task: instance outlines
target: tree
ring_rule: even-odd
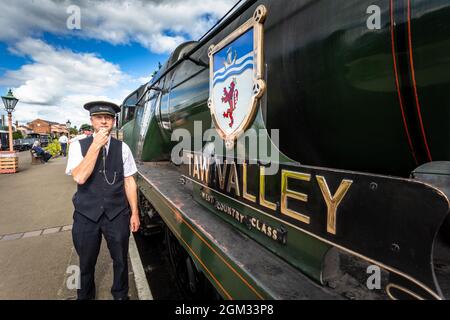
[[[61,150],[61,146],[57,139],[55,139],[50,143],[49,143],[47,147],[44,147],[44,150],[50,153],[53,157],[59,154],[60,154]]]
[[[21,131],[17,131],[13,132],[13,139],[23,139],[23,135]]]

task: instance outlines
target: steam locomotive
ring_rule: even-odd
[[[211,292],[224,299],[444,299],[450,298],[450,234],[449,211],[450,181],[450,119],[449,115],[450,65],[450,2],[438,0],[339,0],[335,1],[313,0],[254,1],[248,0],[228,14],[199,41],[185,43],[176,48],[152,80],[131,93],[123,102],[119,122],[119,135],[130,147],[137,160],[141,218],[146,232],[164,232],[170,258],[180,287],[187,297],[211,297]]]

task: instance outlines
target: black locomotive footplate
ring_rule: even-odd
[[[259,164],[246,164],[232,159],[217,164],[214,159],[198,154],[185,152],[185,164],[181,166],[187,178],[194,180],[203,186],[224,194],[270,217],[376,265],[390,272],[392,281],[385,290],[393,298],[406,296],[419,299],[444,299],[435,277],[433,267],[433,243],[441,225],[449,213],[449,201],[445,194],[432,186],[415,180],[309,166],[280,164],[277,173],[273,175],[265,175],[267,168]],[[232,206],[233,199],[228,205]]]

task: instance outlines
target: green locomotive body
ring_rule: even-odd
[[[138,180],[143,225],[163,224],[173,266],[177,269],[179,282],[187,296],[200,295],[208,282],[221,297],[228,299],[324,299],[336,298],[379,299],[387,298],[444,299],[450,295],[449,222],[450,171],[450,122],[447,91],[450,87],[448,54],[450,47],[450,5],[444,1],[421,1],[397,0],[373,1],[247,1],[201,40],[180,45],[150,82],[140,87],[123,101],[119,136],[130,146],[138,162]],[[378,275],[374,288],[370,284],[372,271]]]

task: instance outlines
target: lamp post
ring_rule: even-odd
[[[2,98],[5,108],[8,114],[9,135],[9,148],[12,153],[13,151],[13,145],[12,124],[12,113],[18,101],[18,99],[14,97],[12,92],[10,88],[6,96],[2,96]]]
[[[66,127],[68,131],[68,135],[70,135],[70,130],[71,124],[70,120],[67,120],[66,125]]]

